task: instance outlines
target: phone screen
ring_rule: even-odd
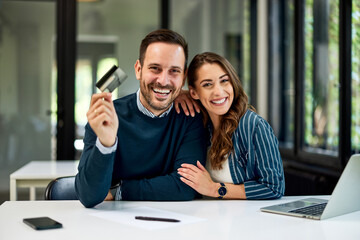
[[[38,217],[36,218],[24,218],[23,221],[24,223],[37,230],[43,230],[48,229],[61,228],[62,226],[62,224],[48,217]]]

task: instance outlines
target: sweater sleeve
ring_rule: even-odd
[[[253,141],[255,152],[255,167],[256,175],[260,177],[256,179],[244,182],[245,191],[247,199],[269,199],[280,198],[284,193],[284,176],[281,156],[278,147],[278,141],[269,124],[263,120],[258,123],[255,129]]]
[[[205,164],[206,156],[205,135],[203,126],[200,118],[197,119],[200,121],[193,121],[188,127],[175,157],[170,164],[172,165],[171,171],[169,174],[148,179],[130,180],[123,180],[121,187],[121,196],[123,200],[144,200],[167,201],[177,201],[192,200],[199,194],[180,180],[180,176],[177,172],[177,169],[180,168],[182,163],[196,164],[197,159],[203,164]]]
[[[96,146],[96,136],[91,128],[88,123],[85,128],[86,128],[84,140],[84,147],[83,152],[81,156],[78,168],[78,173],[75,179],[75,189],[78,197],[82,204],[86,207],[93,207],[103,201],[107,195],[109,189],[110,189],[112,178],[113,165],[115,154],[115,152],[108,154],[102,154]]]

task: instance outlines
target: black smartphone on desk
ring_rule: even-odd
[[[62,224],[48,217],[39,217],[35,218],[25,218],[24,217],[23,222],[36,230],[42,230],[49,229],[62,228]]]

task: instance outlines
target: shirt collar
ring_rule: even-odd
[[[173,102],[171,105],[169,109],[163,113],[161,115],[157,116],[150,111],[141,103],[140,98],[140,89],[138,89],[137,93],[136,91],[137,99],[137,106],[140,112],[141,112],[145,115],[152,118],[159,118],[167,116],[169,114],[173,107]]]

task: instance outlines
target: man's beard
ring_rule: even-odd
[[[147,85],[144,84],[145,80],[142,80],[142,88],[140,85],[140,91],[146,103],[150,108],[156,111],[164,111],[169,108],[169,107],[173,102],[178,95],[179,95],[180,89],[176,90],[173,86],[169,85],[163,86],[159,84],[153,83],[151,83]],[[154,99],[150,96],[155,93],[153,91],[154,88],[165,89],[170,90],[170,92],[168,98],[164,99],[160,99],[156,98],[156,102],[152,100]],[[140,78],[142,78],[142,74],[141,73]],[[160,102],[164,102],[161,105]]]
[[[146,86],[144,84],[143,86],[140,90],[142,95],[148,106],[157,111],[165,111],[172,103],[178,94],[175,91],[174,87],[169,85],[163,86],[162,86],[158,84],[151,83]],[[165,89],[170,90],[170,92],[168,98],[164,99],[160,99],[156,98],[156,103],[153,99],[151,95],[154,93],[152,88]]]

